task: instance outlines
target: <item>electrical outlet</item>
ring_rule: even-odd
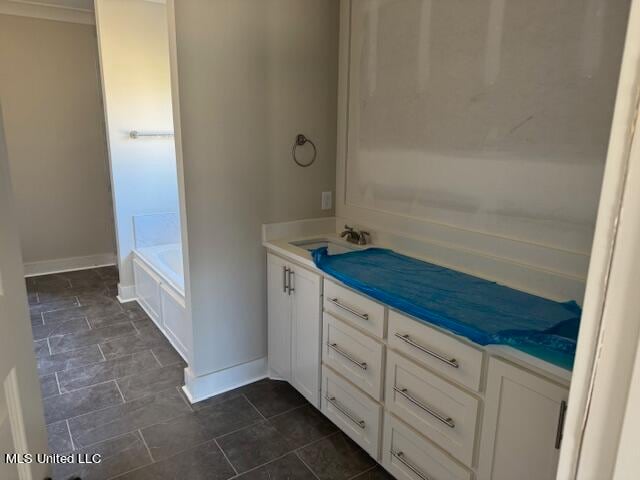
[[[331,190],[326,192],[322,192],[322,196],[321,209],[324,210],[330,210],[332,207],[332,194]]]

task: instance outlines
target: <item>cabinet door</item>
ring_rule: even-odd
[[[267,258],[268,318],[268,362],[271,376],[290,381],[291,377],[291,297],[286,290],[286,280],[288,265],[285,261],[274,255],[268,254]]]
[[[479,480],[552,480],[556,478],[560,435],[568,393],[568,389],[550,381],[495,358],[491,358],[489,362],[486,402],[479,462]]]
[[[320,404],[321,348],[321,280],[320,276],[301,267],[294,267],[291,275],[292,301],[292,325],[293,329],[292,352],[292,385],[306,397],[309,402],[319,408]]]

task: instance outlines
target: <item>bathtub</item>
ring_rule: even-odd
[[[165,245],[138,248],[134,250],[133,267],[136,298],[140,305],[186,361],[190,350],[190,330],[186,315],[184,288],[184,276],[181,244],[169,244]]]

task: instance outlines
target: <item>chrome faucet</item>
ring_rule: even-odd
[[[354,244],[362,245],[366,245],[368,241],[366,237],[370,237],[369,232],[363,231],[359,231],[347,225],[344,226],[345,230],[339,235],[343,238],[346,238],[347,241]]]

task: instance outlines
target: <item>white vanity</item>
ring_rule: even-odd
[[[570,372],[513,349],[496,346],[483,347],[403,314],[346,287],[316,268],[302,242],[266,241],[268,269],[268,337],[270,377],[288,381],[340,428],[398,479],[423,480],[479,479],[484,480],[552,480],[555,476],[570,378]],[[331,248],[340,248],[341,242],[334,239]]]

